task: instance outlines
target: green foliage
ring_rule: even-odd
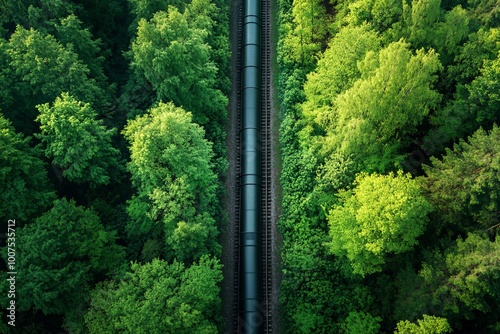
[[[391,0],[359,0],[355,1],[346,1],[348,4],[349,12],[346,17],[340,20],[350,25],[358,26],[367,23],[371,25],[376,31],[383,32],[392,27],[393,24],[399,22],[401,19],[403,9],[402,7],[403,1]]]
[[[59,42],[61,42],[64,47],[76,53],[78,57],[89,69],[89,77],[94,78],[99,82],[106,82],[106,78],[103,72],[103,67],[104,57],[100,55],[101,47],[101,41],[92,39],[92,34],[89,30],[82,27],[82,23],[78,17],[72,14],[67,17],[61,19],[59,24],[56,27],[56,36]]]
[[[421,166],[451,143],[472,134],[481,126],[488,131],[498,122],[497,58],[499,53],[498,8],[495,1],[457,0],[347,0],[321,4],[322,17],[316,19],[316,3],[279,0],[278,83],[281,112],[280,140],[283,159],[281,181],[283,196],[279,226],[283,235],[281,300],[288,327],[284,331],[296,333],[393,332],[399,320],[397,333],[447,333],[454,329],[465,332],[497,332],[500,327],[497,314],[498,280],[493,264],[498,255],[481,241],[473,239],[454,245],[453,240],[468,231],[487,230],[492,238],[498,227],[496,141],[484,135],[468,148],[461,147],[447,166],[436,168],[429,177],[416,180],[408,176],[370,176],[365,173],[386,173],[419,158],[418,165],[409,166],[415,175],[422,173]],[[359,178],[375,178],[364,194],[365,207],[358,198]],[[316,42],[314,25],[321,21],[325,36]],[[353,261],[349,255],[360,262],[357,269],[369,278],[353,274]],[[400,227],[399,234],[393,237],[389,222]],[[331,242],[327,244],[327,220],[330,225]],[[360,233],[360,219],[369,226]],[[328,254],[336,240],[336,254]],[[353,185],[354,174],[362,172]],[[359,241],[344,248],[351,239]],[[448,151],[442,161],[451,159]],[[324,54],[317,52],[327,45]]]
[[[500,291],[499,279],[500,275],[500,268],[498,262],[500,254],[500,240],[498,236],[493,242],[482,236],[470,233],[465,240],[458,238],[455,246],[451,247],[444,254],[438,253],[424,264],[419,274],[425,281],[424,289],[432,296],[431,303],[436,306],[441,308],[441,312],[445,315],[459,315],[459,317],[473,317],[472,311],[477,310],[484,312],[496,309],[499,305],[496,297]]]
[[[19,26],[10,39],[7,53],[10,57],[10,63],[19,79],[28,85],[23,87],[26,91],[21,93],[25,95],[40,94],[44,97],[41,102],[52,101],[63,92],[68,92],[81,101],[98,104],[98,98],[102,97],[102,93],[96,84],[95,80],[89,78],[89,69],[79,58],[72,48],[66,48],[51,35],[45,35],[33,29],[27,30]]]
[[[138,23],[140,19],[144,19],[148,20],[152,19],[155,14],[160,11],[168,11],[169,6],[173,6],[181,10],[185,4],[185,1],[175,0],[171,0],[167,1],[163,0],[127,0],[131,11],[135,16],[135,24],[131,24],[131,28],[136,29]]]
[[[477,32],[469,35],[468,40],[463,46],[455,59],[455,64],[451,65],[448,70],[449,77],[457,81],[461,84],[469,84],[476,76],[480,75],[480,69],[482,69],[485,60],[494,60],[497,56],[500,49],[500,29],[496,28],[487,29],[481,28]]]
[[[467,11],[460,6],[457,6],[445,14],[443,21],[438,23],[435,27],[434,38],[431,43],[432,47],[440,54],[440,59],[443,64],[449,64],[457,54],[462,41],[466,38],[469,32],[469,17]]]
[[[447,149],[442,159],[431,158],[432,166],[423,166],[427,176],[424,181],[429,193],[429,199],[439,212],[439,217],[450,226],[458,226],[462,229],[472,231],[489,228],[498,223],[500,178],[500,162],[499,158],[500,142],[500,129],[496,124],[490,132],[480,129],[466,141],[462,141],[454,146],[454,150]]]
[[[500,121],[500,117],[498,111],[500,107],[500,96],[498,92],[500,88],[500,53],[497,53],[497,57],[493,61],[485,60],[484,66],[480,71],[481,74],[475,78],[472,82],[464,87],[460,86],[455,100],[451,102],[448,106],[435,115],[431,120],[435,128],[428,135],[425,139],[424,144],[425,148],[431,152],[442,149],[443,146],[449,142],[470,135],[480,127],[491,128],[492,124]]]
[[[223,180],[227,168],[225,135],[227,98],[230,88],[229,2],[221,0],[165,1],[147,0],[0,0],[0,188],[1,192],[0,217],[4,222],[15,218],[18,229],[18,272],[16,328],[10,328],[11,333],[38,333],[53,332],[86,333],[84,317],[90,302],[89,292],[97,282],[123,278],[124,250],[113,242],[126,246],[129,260],[147,263],[159,258],[178,261],[173,288],[176,292],[169,308],[158,302],[157,296],[165,296],[164,289],[152,287],[160,280],[156,278],[146,281],[153,296],[145,293],[137,299],[139,304],[146,299],[151,303],[148,308],[164,312],[148,327],[135,326],[133,314],[130,333],[174,332],[179,333],[212,333],[220,330],[218,287],[222,275],[218,261],[206,258],[204,254],[219,255],[222,249],[217,243],[217,223],[225,219],[220,199],[224,195],[219,180]],[[124,173],[121,153],[126,154],[126,139],[115,130],[123,128],[128,118],[145,113],[152,106],[169,110],[169,116],[149,123],[150,113],[134,123],[148,129],[134,139],[137,148],[151,151],[138,153],[129,165],[141,165],[129,174]],[[120,323],[121,318],[106,317],[100,325],[93,327],[96,332],[116,332],[108,318]],[[161,104],[162,99],[190,111],[198,125],[192,123],[192,117],[183,110]],[[49,179],[55,180],[58,200],[48,212],[57,195]],[[3,274],[2,292],[8,284]],[[200,261],[193,267],[183,268],[194,261]],[[0,332],[9,331],[8,327],[1,325]],[[3,306],[7,298],[6,292],[1,299]],[[147,142],[141,146],[142,135]]]
[[[377,51],[379,48],[379,39],[376,33],[370,29],[368,25],[364,25],[357,27],[347,27],[343,29],[335,36],[319,61],[316,70],[307,75],[307,81],[304,85],[304,89],[306,102],[301,106],[305,117],[324,127],[331,126],[336,117],[334,109],[334,102],[336,97],[345,90],[351,88],[355,81],[359,79],[361,74],[357,66],[358,62],[363,59],[368,51]],[[341,58],[338,54],[342,54]]]
[[[91,294],[91,307],[85,318],[89,333],[173,333],[213,333],[217,332],[218,313],[220,301],[218,284],[222,281],[222,275],[221,266],[217,260],[204,256],[198,263],[186,268],[182,263],[176,262],[169,264],[158,259],[144,265],[132,264],[132,271],[126,275],[125,279],[119,282],[107,282],[98,286]]]
[[[290,54],[293,61],[307,67],[313,65],[316,57],[322,50],[327,32],[326,10],[322,2],[317,0],[294,0],[292,9],[293,25],[293,30],[287,36],[284,41],[286,47],[290,50]]]
[[[40,123],[40,133],[36,135],[45,145],[45,153],[47,157],[52,158],[53,163],[62,169],[62,175],[72,182],[80,183],[88,183],[93,187],[110,183],[110,176],[119,172],[121,166],[119,162],[119,151],[112,146],[112,136],[116,133],[115,129],[107,130],[102,120],[96,120],[97,114],[88,103],[82,103],[67,93],[63,93],[61,97],[57,98],[52,106],[45,104],[37,106],[40,113],[36,120]]]
[[[329,254],[323,245],[326,240],[325,234],[322,230],[313,228],[306,221],[298,222],[293,239],[287,234],[289,240],[295,240],[282,251],[283,279],[281,287],[284,311],[291,320],[289,332],[300,333],[334,333],[339,332],[340,321],[346,317],[349,311],[367,309],[370,305],[372,300],[367,289],[363,286],[358,278],[351,275],[345,275],[341,263],[337,261]]]
[[[380,327],[379,321],[383,320],[379,317],[373,317],[371,314],[362,312],[350,312],[348,317],[347,317],[342,325],[342,332],[349,334],[353,333],[362,334],[374,334],[379,333]]]
[[[394,334],[442,334],[451,333],[452,329],[448,323],[447,319],[428,315],[424,314],[423,319],[419,319],[417,324],[412,323],[407,320],[405,321],[401,321],[397,324],[397,328]]]
[[[146,77],[157,93],[159,100],[166,102],[172,101],[175,105],[180,106],[193,113],[194,121],[199,124],[207,124],[210,119],[217,119],[224,117],[227,100],[219,90],[214,89],[215,79],[217,68],[211,59],[211,48],[206,42],[208,35],[207,28],[212,27],[213,22],[206,16],[194,17],[188,9],[182,14],[174,7],[170,7],[168,12],[157,12],[150,21],[140,20],[137,34],[137,38],[132,45],[132,66]]]
[[[54,190],[47,177],[46,164],[40,159],[41,153],[39,149],[34,149],[29,146],[30,138],[24,138],[22,134],[16,133],[8,120],[7,121],[1,113],[0,116],[0,199],[0,219],[5,222],[9,219],[18,219],[21,224],[28,221],[48,208],[55,197]]]
[[[358,175],[355,182],[356,187],[351,191],[344,192],[341,199],[342,205],[336,206],[331,210],[328,218],[330,227],[331,242],[328,244],[333,254],[340,256],[346,256],[349,260],[355,273],[363,276],[380,271],[388,254],[405,252],[410,250],[418,243],[417,238],[423,233],[427,219],[426,214],[431,211],[431,206],[420,192],[419,184],[408,175],[403,175],[401,171],[398,175],[391,174],[385,176],[375,174],[371,175],[363,174]]]
[[[440,8],[441,0],[412,0],[410,4],[404,0],[403,5],[403,21],[407,29],[406,33],[410,42],[418,48],[424,47],[429,38],[435,35],[433,30],[432,30],[439,21],[442,13]]]
[[[15,81],[14,78],[12,69],[9,67],[9,63],[10,59],[6,52],[8,48],[8,42],[2,38],[0,38],[0,109],[5,115],[5,110],[8,110],[12,106],[15,99],[14,98],[11,91]]]
[[[427,48],[432,47],[440,56],[440,61],[445,65],[450,64],[458,52],[462,42],[467,36],[469,32],[469,13],[459,5],[448,11],[444,11],[441,7],[441,0],[412,0],[412,1],[402,1],[402,19],[392,25],[385,34],[385,39],[389,41],[394,41],[401,38],[405,39],[411,44],[413,49]]]
[[[96,275],[117,272],[124,259],[124,252],[122,247],[114,244],[115,238],[114,233],[106,232],[100,222],[99,218],[93,211],[77,206],[74,201],[63,200],[54,201],[54,207],[31,224],[17,230],[17,263],[18,269],[17,280],[22,283],[17,286],[18,298],[16,297],[20,311],[31,309],[40,310],[45,314],[64,314],[77,308],[81,303],[85,302],[89,286],[93,283]]]
[[[325,221],[329,210],[333,205],[338,203],[337,191],[338,191],[351,185],[355,178],[355,171],[359,169],[350,157],[345,157],[337,153],[335,153],[326,158],[324,164],[318,167],[317,172],[315,188],[311,194],[311,201],[317,201],[316,205],[322,209],[320,218]]]
[[[364,171],[376,171],[383,172],[391,169],[401,159],[398,152],[407,142],[407,136],[415,133],[418,126],[429,112],[440,101],[440,96],[433,88],[433,83],[436,79],[435,73],[441,68],[437,55],[432,51],[426,52],[422,50],[417,51],[416,56],[412,54],[407,43],[401,41],[391,44],[378,53],[369,52],[359,65],[362,74],[361,79],[355,82],[353,87],[338,96],[335,100],[337,119],[331,132],[327,137],[325,147],[329,150],[337,150],[348,156],[352,156],[354,161],[360,163]]]
[[[480,23],[486,27],[498,27],[500,24],[500,9],[496,0],[468,0],[467,3],[472,7],[472,11],[475,17],[480,21]]]
[[[204,139],[204,131],[199,125],[192,123],[191,114],[171,104],[160,103],[157,107],[151,109],[149,113],[130,121],[124,131],[124,135],[130,142],[131,161],[127,167],[132,175],[132,181],[140,193],[133,204],[140,212],[132,213],[133,220],[128,232],[135,235],[143,233],[148,234],[151,222],[161,223],[164,229],[167,246],[167,252],[181,260],[197,259],[202,254],[220,251],[215,239],[218,234],[213,217],[215,213],[216,193],[216,177],[211,168],[213,155],[211,143]],[[136,201],[145,201],[142,204]]]
[[[57,18],[66,16],[75,11],[76,7],[74,3],[63,0],[16,0],[12,1],[2,1],[0,4],[0,11],[4,16],[4,22],[11,22],[27,27],[32,27],[36,29],[45,25],[52,20]]]

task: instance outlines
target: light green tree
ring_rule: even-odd
[[[292,59],[296,62],[307,68],[314,64],[317,56],[322,50],[325,39],[328,29],[326,10],[322,2],[317,0],[294,0],[292,8],[293,26],[292,30],[286,37],[284,42],[291,51]]]
[[[144,265],[132,264],[132,270],[126,275],[125,279],[119,282],[107,282],[98,286],[92,293],[90,310],[84,318],[90,333],[116,332],[127,333],[207,333],[217,333],[218,312],[220,301],[218,284],[222,281],[222,275],[221,266],[217,260],[203,256],[200,261],[187,268],[181,263],[173,261],[172,265],[157,259]]]
[[[431,316],[424,314],[422,319],[417,319],[417,324],[409,322],[408,320],[398,322],[395,334],[442,334],[451,333],[452,329],[448,323],[447,319],[434,316]]]
[[[112,175],[117,175],[121,168],[119,161],[119,151],[112,146],[112,136],[116,133],[115,129],[107,130],[102,120],[96,120],[97,114],[89,104],[80,102],[67,93],[63,93],[61,97],[57,97],[53,105],[45,104],[37,106],[40,113],[36,120],[40,123],[40,133],[35,135],[45,144],[45,153],[47,157],[51,158],[54,164],[62,169],[62,175],[70,181],[78,183],[87,183],[94,187],[101,185],[109,184]]]
[[[438,57],[433,51],[418,50],[414,56],[409,49],[409,45],[402,41],[392,43],[377,54],[369,51],[363,61],[359,64],[361,71],[361,78],[354,83],[353,87],[337,96],[335,102],[336,122],[333,129],[327,136],[324,147],[328,150],[337,150],[348,156],[352,156],[353,160],[361,164],[364,171],[375,171],[382,172],[391,169],[401,159],[397,153],[409,140],[408,136],[415,133],[418,126],[429,112],[440,101],[440,94],[433,89],[433,84],[437,78],[435,74],[441,67]]]
[[[382,33],[391,27],[395,23],[399,22],[402,17],[402,1],[392,0],[358,0],[350,2],[348,6],[349,12],[341,22],[344,22],[352,26],[358,26],[367,23],[371,25],[375,30]]]
[[[161,103],[156,107],[151,109],[149,113],[130,121],[123,133],[130,143],[131,159],[128,168],[132,175],[132,181],[138,190],[138,196],[130,203],[129,212],[133,218],[129,228],[130,233],[144,232],[143,237],[152,230],[163,230],[169,256],[184,260],[198,258],[202,254],[214,252],[218,253],[219,247],[216,242],[217,231],[214,219],[216,196],[216,175],[212,172],[213,160],[212,144],[204,139],[204,129],[192,122],[191,115],[180,108],[176,108],[172,103],[166,104]],[[161,224],[159,229],[154,225]]]
[[[375,334],[379,333],[380,327],[379,323],[383,320],[379,317],[373,317],[371,314],[363,312],[349,312],[348,316],[341,325],[342,333],[351,334],[357,333],[358,334]]]
[[[333,254],[347,257],[355,273],[363,276],[381,271],[387,255],[410,251],[418,242],[417,238],[423,233],[427,220],[427,215],[431,210],[431,206],[421,193],[419,184],[408,175],[399,174],[379,175],[359,174],[356,179],[354,189],[343,193],[340,205],[335,206],[330,212],[328,217],[331,241],[328,246]]]
[[[323,55],[318,62],[316,70],[307,76],[307,81],[304,85],[304,89],[306,100],[302,106],[303,114],[310,122],[314,122],[323,127],[331,127],[335,120],[334,102],[336,97],[345,90],[351,88],[355,81],[359,79],[361,74],[357,66],[358,62],[363,59],[368,51],[377,51],[380,47],[378,34],[367,25],[343,28],[332,40]]]
[[[406,28],[401,29],[401,33],[408,38],[408,40],[415,48],[420,48],[428,46],[429,40],[435,31],[433,30],[438,22],[440,21],[442,13],[441,7],[441,0],[413,0],[410,2],[403,1],[403,24]]]

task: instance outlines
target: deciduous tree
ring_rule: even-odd
[[[367,24],[362,26],[348,27],[344,28],[335,36],[319,61],[316,70],[308,75],[307,81],[304,85],[304,89],[306,101],[302,106],[303,113],[307,118],[323,127],[332,126],[333,121],[336,117],[333,105],[336,97],[345,90],[351,88],[355,81],[359,79],[361,74],[357,66],[358,62],[363,59],[368,51],[377,51],[379,48],[379,38],[376,32],[371,29]]]
[[[417,238],[423,233],[427,219],[426,215],[431,211],[431,206],[421,193],[418,182],[408,175],[404,175],[400,172],[396,175],[392,174],[386,175],[374,175],[361,174],[357,176],[354,189],[343,193],[342,204],[334,207],[330,212],[328,219],[329,220],[331,241],[329,246],[332,253],[339,256],[346,256],[350,262],[354,272],[363,276],[376,272],[381,271],[387,255],[392,253],[396,254],[411,250],[418,242]]]
[[[132,214],[136,217],[129,228],[130,231],[142,231],[135,224],[143,224],[139,222],[161,223],[167,243],[167,252],[181,260],[197,258],[204,253],[218,252],[219,247],[216,243],[217,230],[214,219],[216,196],[216,176],[212,170],[213,151],[211,143],[204,139],[204,131],[199,125],[192,123],[191,114],[173,105],[160,103],[157,107],[151,109],[149,113],[130,121],[123,133],[130,142],[131,160],[128,166],[134,184],[138,190],[138,196],[134,201],[144,201],[149,204],[134,204],[137,209],[141,208],[141,214]]]
[[[36,120],[40,123],[40,133],[36,135],[44,143],[46,156],[52,159],[54,165],[62,168],[62,175],[72,182],[89,184],[93,187],[110,183],[112,175],[117,175],[121,168],[119,161],[119,151],[112,146],[112,137],[116,131],[115,129],[109,130],[105,127],[102,120],[96,120],[97,114],[88,103],[82,103],[67,93],[63,93],[61,97],[57,97],[53,105],[45,104],[37,106],[40,113]]]
[[[94,282],[96,275],[109,274],[118,271],[124,260],[123,248],[115,244],[115,234],[104,230],[99,218],[93,211],[76,205],[74,201],[63,200],[54,201],[54,207],[31,224],[17,230],[18,270],[17,280],[24,283],[18,285],[19,296],[18,301],[20,310],[27,310],[31,308],[41,311],[45,314],[64,314],[77,308],[81,303],[85,301],[89,286]]]
[[[431,316],[424,314],[422,319],[417,319],[417,324],[409,322],[408,320],[398,322],[395,334],[442,334],[451,333],[452,329],[448,323],[447,319],[434,316]]]
[[[393,169],[399,159],[398,152],[409,140],[408,135],[414,134],[418,126],[429,112],[440,101],[440,95],[433,88],[433,83],[437,78],[435,74],[441,67],[438,57],[432,50],[426,52],[420,49],[414,56],[409,49],[409,45],[402,41],[391,44],[378,53],[369,52],[360,64],[362,74],[360,79],[354,83],[353,87],[338,96],[335,101],[337,117],[337,122],[329,135],[325,144],[325,150],[338,150],[348,156],[352,155],[354,161],[359,162],[365,171],[375,171],[382,172]]]
[[[55,198],[55,193],[53,187],[50,183],[47,176],[46,164],[42,161],[40,150],[29,146],[30,138],[24,138],[22,134],[16,133],[9,121],[0,113],[0,217],[5,223],[9,219],[18,219],[18,224],[26,223],[35,216],[41,213],[47,209]]]
[[[207,124],[210,119],[218,119],[225,114],[227,100],[220,91],[214,88],[217,69],[210,56],[212,50],[206,41],[208,34],[206,29],[201,29],[199,25],[201,18],[195,19],[188,10],[182,14],[174,7],[170,7],[168,12],[158,11],[150,21],[140,20],[138,28],[137,37],[132,46],[133,67],[143,73],[158,94],[158,99],[164,102],[171,102],[193,113],[194,121],[200,124]]]
[[[222,275],[221,266],[217,260],[203,256],[200,261],[187,268],[181,263],[173,261],[172,265],[158,259],[143,265],[133,264],[131,272],[126,275],[125,279],[119,282],[110,282],[99,285],[93,292],[91,298],[91,307],[85,318],[89,333],[115,332],[132,333],[213,333],[217,331],[218,312],[220,301],[218,284],[222,281]]]

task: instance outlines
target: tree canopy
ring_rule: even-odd
[[[414,134],[426,115],[440,101],[440,94],[433,89],[433,83],[436,79],[435,73],[441,66],[437,56],[432,50],[427,52],[420,50],[413,55],[407,43],[400,41],[391,44],[378,53],[368,52],[364,59],[360,62],[361,78],[354,83],[353,87],[338,96],[335,100],[337,119],[332,130],[326,139],[326,146],[329,151],[332,147],[348,155],[353,155],[354,159],[362,164],[364,170],[384,172],[392,169],[391,164],[398,160],[398,152],[405,144],[405,137]]]
[[[499,192],[500,186],[499,171],[500,129],[496,124],[490,132],[480,129],[466,141],[462,140],[454,146],[453,150],[447,149],[443,159],[431,158],[432,166],[423,166],[427,176],[424,181],[429,193],[429,197],[434,206],[440,211],[440,217],[449,224],[453,225],[462,223],[466,230],[472,231],[488,229],[498,224],[499,200]]]
[[[87,183],[94,187],[96,186],[110,183],[111,175],[117,175],[120,169],[119,160],[119,151],[112,146],[112,136],[116,133],[116,129],[107,130],[102,120],[96,120],[97,114],[90,105],[77,100],[67,93],[63,93],[61,97],[57,97],[52,106],[48,104],[38,105],[39,114],[36,120],[40,123],[40,133],[35,135],[44,143],[46,156],[52,159],[53,164],[62,169],[62,175],[75,183]]]
[[[331,241],[328,245],[334,254],[347,257],[353,268],[353,272],[364,276],[381,270],[387,254],[409,251],[418,243],[417,238],[423,233],[427,219],[426,214],[430,212],[432,207],[422,195],[417,181],[412,180],[410,176],[400,173],[396,175],[392,174],[386,175],[374,175],[361,174],[357,176],[355,183],[356,187],[351,191],[344,193],[341,205],[334,207],[330,212],[328,219],[329,220]]]
[[[131,270],[121,282],[107,282],[99,285],[92,294],[91,308],[85,317],[85,322],[90,333],[114,332],[131,333],[213,333],[218,331],[214,321],[219,317],[218,312],[220,300],[218,284],[222,281],[221,266],[217,260],[204,256],[196,263],[187,268],[181,263],[175,261],[171,264],[156,259],[149,263],[142,265],[136,263],[132,265]]]
[[[132,201],[129,211],[132,217],[132,224],[138,224],[148,218],[161,225],[159,229],[164,232],[166,247],[169,258],[188,259],[197,258],[206,253],[219,252],[214,240],[217,233],[213,217],[215,213],[213,205],[216,194],[216,176],[212,170],[213,164],[212,144],[204,138],[204,130],[198,125],[192,122],[191,114],[173,105],[160,103],[157,107],[152,108],[149,113],[130,121],[124,131],[124,135],[130,142],[131,161],[127,166],[132,175],[132,181],[138,190],[136,200],[148,204],[144,206]],[[140,228],[130,228],[131,231],[140,231]],[[159,230],[153,224],[152,229]]]
[[[167,12],[161,11],[157,12],[150,21],[143,19],[139,22],[136,39],[132,45],[133,67],[144,75],[152,85],[157,94],[160,101],[171,102],[193,113],[194,121],[200,124],[206,124],[208,120],[216,115],[223,115],[227,101],[220,91],[214,88],[217,67],[211,59],[211,49],[207,42],[208,28],[213,24],[209,18],[203,15],[199,16],[191,15],[189,9],[182,13],[175,7],[169,7]]]
[[[2,153],[0,156],[0,189],[1,193],[0,216],[3,221],[10,219],[17,219],[21,222],[25,223],[48,208],[55,197],[54,189],[47,176],[46,165],[41,158],[41,153],[39,149],[30,147],[30,138],[16,132],[8,120],[0,113],[0,150]]]
[[[125,274],[133,262],[144,270],[141,276],[147,276],[153,260],[160,259],[162,268],[170,267],[172,296],[168,313],[141,329],[132,313],[126,325],[129,333],[166,331],[212,333],[222,328],[218,284],[221,280],[219,232],[227,219],[222,201],[224,181],[228,164],[226,151],[227,95],[231,92],[229,26],[230,3],[218,0],[161,1],[139,0],[14,0],[0,2],[0,186],[1,194],[0,213],[5,233],[8,221],[16,221],[16,240],[9,236],[10,252],[17,251],[16,327],[2,322],[0,332],[30,334],[56,332],[80,333],[122,330],[101,322],[84,323],[91,303],[99,304],[97,295],[111,286],[120,286],[131,278]],[[164,310],[147,294],[165,295],[165,291],[152,287],[159,279],[154,275],[143,280],[150,286],[141,289],[129,289],[123,298],[149,301],[148,310]],[[2,274],[2,308],[10,306],[9,283]]]
[[[116,237],[114,233],[105,231],[98,217],[92,210],[77,206],[75,202],[63,199],[55,201],[52,209],[41,216],[33,223],[28,225],[17,231],[18,270],[17,279],[23,283],[18,285],[19,298],[17,298],[20,310],[27,310],[33,308],[41,311],[45,314],[65,314],[74,310],[85,301],[91,284],[97,275],[118,272],[124,256],[123,248],[115,244]]]

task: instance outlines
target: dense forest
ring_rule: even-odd
[[[227,217],[221,204],[224,194],[223,184],[227,168],[226,148],[227,96],[230,89],[229,2],[217,0],[174,0],[170,1],[132,0],[85,1],[53,0],[0,0],[0,218],[3,227],[15,220],[14,244],[15,264],[7,269],[7,246],[1,252],[5,260],[0,275],[2,317],[0,332],[30,334],[64,332],[73,333],[214,333],[222,330],[220,287],[222,275],[218,234]],[[14,291],[6,273],[16,270]],[[7,316],[13,300],[15,304],[15,320]]]
[[[280,141],[283,158],[282,176],[283,204],[280,228],[283,235],[281,300],[286,333],[500,333],[500,246],[499,227],[500,205],[500,95],[500,8],[497,0],[279,0],[278,84],[281,113]]]
[[[3,248],[0,275],[1,333],[199,333],[222,332],[220,285],[222,280],[221,247],[217,238],[228,217],[222,205],[225,194],[227,99],[230,89],[229,2],[221,0],[0,0],[0,218],[4,234],[7,222],[15,221],[15,245]],[[283,236],[280,298],[283,333],[500,333],[500,185],[500,8],[497,0],[278,0],[277,21],[279,32],[277,49],[280,128],[282,207],[279,228]],[[8,324],[8,308],[15,300],[15,327]],[[9,247],[16,249],[14,267],[9,267]],[[15,268],[15,297],[9,274]]]

